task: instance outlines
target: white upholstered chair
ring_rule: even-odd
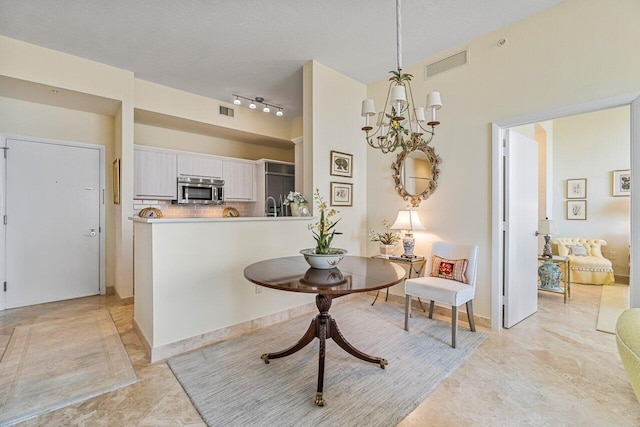
[[[475,326],[473,316],[473,307],[472,302],[475,295],[475,289],[477,270],[478,246],[454,244],[443,242],[434,242],[425,269],[424,277],[405,280],[405,292],[406,296],[405,311],[405,330],[409,331],[409,319],[411,312],[412,297],[416,297],[430,300],[429,318],[432,319],[435,301],[452,306],[452,347],[456,348],[456,339],[458,316],[458,306],[466,303],[467,313],[471,331],[475,332]],[[445,278],[431,276],[434,256],[450,260],[468,260],[465,275],[466,283]]]

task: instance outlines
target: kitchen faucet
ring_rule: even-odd
[[[276,217],[277,217],[277,206],[275,198],[271,196],[268,196],[266,199],[265,206],[265,210],[266,216],[269,216],[269,200],[272,200],[273,202],[273,216]]]

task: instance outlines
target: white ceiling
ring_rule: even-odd
[[[394,0],[208,0],[0,0],[0,34],[10,37],[133,71],[138,78],[229,102],[233,92],[249,97],[263,96],[267,102],[284,107],[286,117],[296,117],[302,114],[302,65],[313,59],[361,82],[368,83],[385,77],[388,72],[396,68],[395,5]],[[402,4],[402,29],[404,66],[411,65],[560,2],[562,0],[405,0]]]

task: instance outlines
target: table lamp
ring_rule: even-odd
[[[396,230],[402,230],[404,233],[403,243],[404,253],[401,257],[409,258],[413,258],[417,257],[413,253],[415,242],[413,235],[413,230],[426,230],[419,218],[418,211],[406,210],[400,210],[395,221],[390,228]]]
[[[536,231],[536,236],[542,234],[545,240],[542,257],[548,258],[552,258],[552,255],[550,243],[549,243],[551,235],[557,234],[558,233],[557,229],[553,220],[549,220],[547,216],[544,220],[539,220],[538,225],[538,231]]]

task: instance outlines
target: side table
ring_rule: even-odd
[[[556,293],[560,293],[564,295],[564,302],[566,305],[567,297],[570,297],[570,258],[565,256],[559,256],[555,255],[551,258],[544,257],[542,256],[538,256],[538,262],[552,262],[560,265],[565,269],[562,272],[561,281],[564,282],[564,287],[560,286],[556,288],[547,288],[540,285],[538,286],[538,290]]]
[[[418,256],[415,258],[405,258],[398,256],[390,256],[376,255],[371,257],[374,258],[386,259],[393,263],[401,265],[403,267],[408,266],[409,267],[404,279],[410,279],[414,277],[419,277],[423,272],[426,265],[426,258]],[[380,291],[378,290],[374,299],[371,305],[374,305],[379,295]],[[389,291],[387,287],[385,301],[388,301]],[[423,310],[426,311],[422,305],[422,301],[418,300]]]

